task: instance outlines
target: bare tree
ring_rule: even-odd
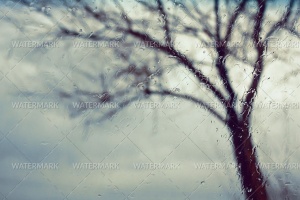
[[[273,59],[282,59],[281,54],[274,51],[270,53],[267,44],[270,38],[276,36],[280,37],[285,32],[299,38],[300,34],[295,27],[299,20],[299,14],[300,2],[295,0],[288,1],[282,13],[278,16],[278,7],[272,8],[274,1],[262,0],[233,0],[204,2],[190,1],[137,1],[135,7],[129,9],[125,2],[113,1],[99,1],[95,3],[82,1],[40,2],[33,5],[32,2],[23,0],[22,3],[28,6],[34,7],[36,11],[44,15],[58,25],[55,33],[63,39],[68,37],[91,41],[119,42],[123,48],[114,48],[114,54],[109,55],[112,59],[117,58],[120,62],[110,78],[102,74],[98,77],[101,82],[101,91],[90,91],[86,88],[78,88],[72,93],[61,90],[59,94],[63,98],[91,99],[98,102],[109,102],[116,101],[120,102],[121,107],[108,112],[100,118],[90,119],[90,123],[104,120],[112,116],[134,101],[147,98],[155,95],[177,97],[201,105],[228,128],[231,138],[243,190],[247,199],[268,199],[266,181],[259,166],[255,145],[252,140],[251,119],[253,107],[266,66]],[[204,85],[206,89],[223,107],[223,112],[210,106],[209,102],[199,96],[201,90],[197,95],[176,91],[164,84],[167,75],[168,69],[162,64],[166,56],[176,62],[169,68],[185,68],[187,73],[192,74],[194,78],[199,84]],[[237,70],[234,63],[239,63],[252,71],[251,81],[242,95],[234,85],[234,77],[230,77],[230,72]],[[205,61],[198,58],[199,48],[193,52],[183,52],[176,44],[187,41],[191,43],[206,44],[203,48],[207,48],[210,52]],[[47,5],[61,9],[68,14],[70,19],[69,23],[60,21],[52,12],[44,12]],[[137,42],[152,50],[147,56],[141,57],[139,53],[140,49],[133,47]],[[207,74],[203,69],[210,66],[216,75]],[[239,109],[235,108],[237,103],[244,105]],[[235,42],[241,46],[237,47],[229,45]],[[94,74],[82,73],[83,75],[94,77]],[[113,87],[110,87],[111,83],[119,83]],[[218,86],[217,81],[221,81],[222,84]]]

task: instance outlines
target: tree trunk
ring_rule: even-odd
[[[244,125],[241,123],[231,123],[230,128],[232,135],[232,140],[234,149],[234,153],[238,167],[238,172],[240,176],[242,187],[244,191],[247,200],[267,200],[268,198],[266,189],[263,175],[258,164],[256,153],[252,140],[251,134],[248,126]]]

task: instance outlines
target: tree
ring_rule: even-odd
[[[212,2],[180,1],[172,0],[168,1],[158,0],[154,2],[142,1],[137,1],[135,8],[128,8],[124,2],[114,1],[101,1],[94,3],[87,1],[56,1],[35,3],[23,0],[23,4],[34,8],[57,25],[56,35],[62,38],[70,37],[90,41],[106,41],[109,45],[116,42],[124,48],[114,48],[114,54],[109,55],[112,59],[117,58],[121,61],[110,78],[104,74],[100,75],[102,91],[90,91],[86,88],[79,88],[72,93],[61,90],[58,94],[64,98],[90,99],[101,102],[120,101],[120,108],[108,112],[99,119],[90,119],[88,123],[107,119],[134,101],[153,96],[171,96],[187,100],[202,106],[227,127],[231,136],[233,149],[243,190],[247,199],[268,199],[265,179],[259,166],[251,129],[251,118],[255,101],[266,65],[273,59],[284,59],[274,52],[269,53],[270,48],[268,44],[275,35],[280,38],[285,31],[298,39],[300,35],[296,28],[299,18],[300,1],[289,0],[281,15],[274,14],[278,8],[271,5],[276,1],[260,0],[228,0],[222,1],[216,0]],[[171,67],[185,68],[188,73],[192,74],[198,83],[205,86],[206,91],[211,94],[223,108],[223,113],[217,109],[210,106],[209,102],[200,97],[187,93],[176,91],[164,84],[168,70],[162,65],[165,56],[177,62]],[[229,73],[236,70],[235,63],[239,63],[252,71],[250,84],[246,85],[247,89],[241,93],[234,85],[234,79]],[[183,52],[178,44],[185,41],[194,42],[211,52],[205,56],[205,61],[198,59],[199,48],[196,48],[197,53]],[[47,12],[47,5],[61,9],[64,5],[74,23],[64,23],[60,20],[51,11]],[[154,50],[141,61],[139,52],[141,47]],[[205,66],[212,66],[214,75],[204,72]],[[111,82],[118,82],[117,86],[109,88]],[[236,106],[239,102],[242,106],[239,110]],[[189,23],[185,23],[184,18],[189,19]],[[152,68],[153,64],[160,67]],[[231,44],[238,44],[237,48]],[[188,40],[183,38],[188,36]],[[218,85],[218,81],[222,83]]]

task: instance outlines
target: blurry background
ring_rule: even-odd
[[[241,199],[243,195],[237,173],[235,168],[209,167],[205,169],[197,169],[204,164],[235,164],[228,129],[207,111],[192,103],[175,97],[161,97],[157,96],[130,103],[120,111],[100,122],[96,121],[113,108],[79,109],[74,104],[84,101],[91,102],[95,100],[76,97],[75,91],[79,91],[83,88],[91,95],[100,91],[104,86],[114,88],[122,87],[126,88],[129,83],[125,78],[116,81],[112,79],[118,68],[123,69],[122,60],[115,56],[120,51],[125,51],[142,66],[147,63],[154,68],[163,68],[165,74],[161,82],[178,92],[183,92],[198,95],[213,103],[217,101],[212,99],[202,86],[195,82],[193,77],[185,68],[181,68],[173,58],[165,55],[160,55],[155,59],[155,49],[139,47],[120,48],[110,47],[91,48],[87,47],[74,48],[74,41],[86,41],[53,34],[61,22],[75,27],[80,26],[69,23],[74,19],[71,8],[56,6],[44,7],[42,11],[54,14],[60,21],[56,24],[30,7],[11,1],[3,1],[0,10],[1,35],[0,39],[1,53],[0,82],[0,167],[0,199],[163,199]],[[274,59],[266,69],[256,101],[252,120],[253,138],[256,145],[260,164],[274,164],[287,163],[296,164],[294,169],[263,169],[264,175],[268,177],[268,185],[275,195],[287,196],[291,199],[296,199],[299,194],[299,125],[299,85],[298,76],[299,68],[298,47],[291,52],[283,50],[281,54],[286,60]],[[181,35],[179,47],[189,55],[194,55],[199,61],[204,57],[209,64],[209,50],[196,49],[194,42],[187,37]],[[251,69],[245,67],[237,62],[234,71],[230,72],[236,84],[236,91],[245,91],[243,84],[250,80]],[[17,163],[58,163],[58,169],[17,169],[13,166]],[[91,163],[118,164],[118,169],[76,169],[75,163]],[[180,165],[175,169],[136,169],[140,163],[162,163]],[[52,102],[59,107],[41,109],[15,106],[21,102]],[[19,41],[55,41],[55,47],[41,47],[15,46]],[[136,102],[143,103],[155,102],[159,105],[167,104],[176,105],[162,108],[140,108]],[[123,6],[133,14],[140,15],[130,5],[139,3],[133,1]],[[289,103],[287,107],[274,108],[266,107],[271,101],[279,105]],[[94,23],[90,22],[83,29],[88,34]],[[133,81],[136,93],[142,87]],[[205,70],[210,73],[211,66],[206,66]],[[116,98],[116,104],[123,107]],[[123,98],[130,98],[131,93]],[[68,99],[68,94],[74,95]]]

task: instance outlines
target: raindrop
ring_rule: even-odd
[[[46,7],[46,11],[47,15],[51,10],[51,7]]]
[[[40,145],[48,145],[49,143],[44,141],[40,143],[42,144]]]
[[[285,182],[285,185],[289,185],[293,184],[289,181]]]
[[[148,76],[149,79],[154,79],[154,74],[150,74],[152,75]]]
[[[89,36],[88,37],[88,38],[92,37],[93,33],[92,31]]]
[[[174,88],[174,92],[180,92],[180,89],[178,88]]]
[[[140,90],[144,90],[145,88],[144,82],[143,84],[142,82],[137,85],[137,86]]]

